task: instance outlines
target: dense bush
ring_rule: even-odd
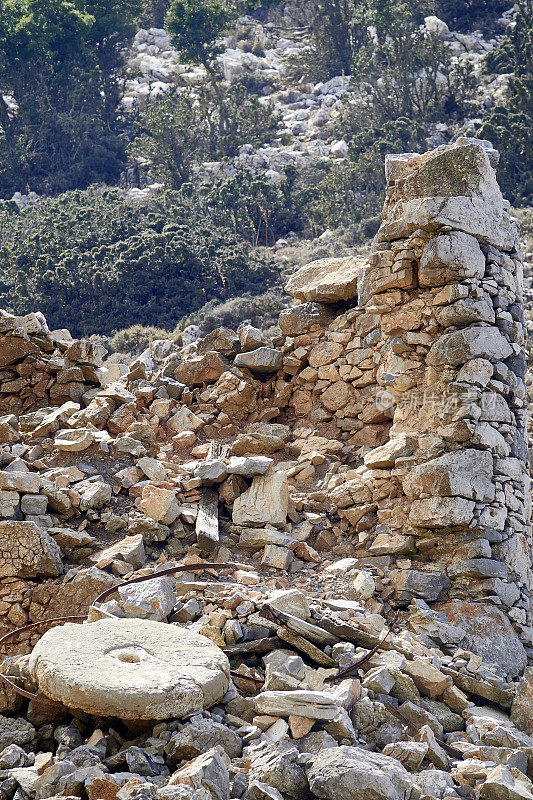
[[[350,245],[362,241],[375,233],[379,223],[376,217],[382,205],[385,185],[383,163],[385,153],[420,149],[420,129],[404,118],[392,123],[385,124],[381,131],[367,132],[367,136],[354,136],[351,145],[351,158],[336,162],[316,160],[299,169],[286,167],[281,182],[273,183],[258,172],[244,170],[231,177],[222,179],[211,184],[207,183],[193,189],[192,185],[184,186],[182,191],[189,191],[198,207],[217,224],[231,224],[235,233],[245,238],[254,246],[270,246],[291,232],[310,237],[318,236],[327,229],[346,228]]]
[[[519,0],[517,17],[515,26],[510,28],[499,47],[487,57],[487,68],[489,72],[511,73],[505,104],[495,108],[480,128],[479,135],[490,140],[500,150],[501,158],[498,174],[503,193],[514,203],[525,204],[533,202],[533,0]]]
[[[411,0],[404,2],[397,0],[372,0],[371,9],[366,18],[373,27],[371,39],[355,53],[352,72],[353,83],[364,97],[370,119],[378,124],[404,117],[416,122],[428,122],[464,114],[476,85],[472,71],[466,67],[459,69],[452,61],[448,47],[436,35],[420,29],[419,24],[420,5]]]
[[[475,109],[473,102],[477,79],[468,65],[458,65],[452,58],[446,43],[423,27],[424,16],[435,10],[430,3],[411,0],[319,0],[319,12],[316,19],[311,46],[300,65],[300,74],[315,78],[319,76],[328,77],[341,71],[350,73],[350,92],[345,94],[340,116],[332,125],[335,138],[347,140],[349,147],[349,159],[328,168],[319,181],[302,188],[304,215],[317,233],[327,227],[352,226],[355,241],[367,229],[374,230],[373,219],[381,207],[384,190],[383,160],[386,153],[402,151],[424,151],[434,124],[440,121],[460,120]]]
[[[135,127],[136,136],[130,147],[131,156],[144,158],[149,162],[155,178],[161,178],[169,188],[177,188],[191,177],[193,165],[203,158],[206,122],[194,97],[189,91],[176,91],[152,100],[144,111],[139,114]]]
[[[214,59],[223,49],[219,41],[221,35],[238,16],[239,8],[234,0],[172,0],[165,21],[165,26],[170,36],[172,44],[179,52],[182,60],[190,63],[203,65],[212,77],[215,71]]]
[[[355,54],[368,38],[365,24],[365,8],[361,0],[317,0],[315,14],[311,24],[311,41],[303,54],[289,60],[291,74],[296,79],[301,77],[316,81],[323,81],[340,74],[351,75]]]
[[[89,191],[68,193],[19,214],[0,209],[0,306],[21,313],[41,309],[52,327],[70,327],[76,336],[97,332],[107,334],[133,324],[154,325],[171,330],[182,317],[198,309],[212,299],[222,301],[242,292],[260,293],[276,278],[276,269],[250,250],[250,246],[226,226],[215,224],[189,200],[170,192],[144,203],[124,201],[113,192],[98,193]]]
[[[422,29],[423,17],[436,11],[436,2],[409,0],[317,0],[318,10],[312,25],[311,43],[302,56],[291,60],[292,75],[296,78],[323,80],[342,74],[351,75],[351,84],[366,101],[367,110],[384,120],[394,120],[402,115],[418,120],[432,120],[464,110],[475,88],[472,70],[464,67],[460,69],[452,63],[448,48],[437,36]]]
[[[274,244],[277,239],[291,231],[301,231],[305,223],[305,211],[296,184],[298,173],[294,168],[288,167],[281,183],[273,183],[258,172],[247,170],[240,171],[231,177],[222,179],[212,184],[206,183],[198,187],[195,192],[198,204],[209,217],[221,224],[231,224],[235,233],[245,238],[254,246]]]
[[[0,0],[0,196],[6,197],[16,190],[25,191],[27,185],[39,193],[53,193],[99,181],[115,181],[125,163],[125,142],[119,112],[122,47],[134,33],[134,23],[140,9],[140,0]],[[9,107],[2,95],[10,95],[18,106]]]
[[[131,147],[132,154],[148,160],[157,176],[162,178],[169,187],[177,188],[191,177],[193,167],[204,161],[217,160],[235,156],[243,143],[258,145],[270,140],[277,130],[278,122],[269,104],[261,103],[258,98],[250,94],[240,81],[235,81],[219,96],[213,89],[212,84],[206,84],[195,90],[179,90],[153,100],[139,117],[136,127],[137,135]]]
[[[175,332],[175,335],[187,325],[192,324],[198,325],[204,333],[208,333],[220,326],[228,327],[235,330],[243,320],[249,320],[254,325],[264,330],[276,325],[281,310],[290,304],[290,298],[282,292],[281,287],[276,287],[258,295],[245,294],[228,300],[224,302],[211,301],[181,322]]]
[[[122,329],[106,340],[105,345],[110,352],[129,353],[139,354],[147,348],[151,342],[155,340],[172,338],[172,334],[167,330],[157,327],[138,324]]]
[[[469,32],[477,28],[485,29],[493,23],[494,19],[504,11],[513,6],[511,0],[435,0],[429,3],[429,11],[447,22],[451,30]]]

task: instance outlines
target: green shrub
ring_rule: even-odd
[[[291,231],[302,230],[305,221],[304,210],[301,205],[295,187],[298,176],[298,171],[291,167],[285,169],[284,179],[277,184],[270,181],[259,173],[251,170],[243,170],[228,178],[223,179],[211,184],[204,184],[198,187],[196,194],[198,202],[208,216],[221,224],[231,224],[235,233],[243,237],[254,246],[274,244],[277,239]]]
[[[189,91],[176,91],[151,100],[144,111],[139,114],[135,127],[136,136],[130,147],[131,155],[145,159],[150,163],[154,177],[162,179],[169,188],[177,188],[191,177],[192,168],[204,155],[207,132],[207,122],[194,95]]]
[[[105,334],[136,324],[172,330],[180,319],[213,300],[221,301],[244,292],[259,294],[276,279],[277,271],[273,265],[252,251],[247,243],[228,227],[210,220],[194,202],[171,191],[145,202],[127,202],[115,193],[89,190],[69,193],[43,203],[18,215],[0,209],[0,306],[18,313],[40,310],[45,314],[51,327],[69,327],[76,336],[97,332]]]
[[[325,81],[337,75],[351,73],[355,54],[368,37],[364,26],[365,7],[361,0],[317,0],[315,13],[311,26],[311,36],[309,44],[298,57],[289,58],[290,73],[295,80],[302,78],[314,81]]]
[[[112,337],[108,338],[106,345],[111,352],[123,352],[139,354],[145,350],[151,342],[155,340],[172,338],[172,334],[167,330],[157,327],[136,324],[127,328],[117,331]]]
[[[370,229],[375,233],[374,219],[381,209],[385,190],[384,158],[387,153],[425,150],[425,132],[423,127],[406,118],[400,118],[395,121],[369,125],[360,104],[347,99],[335,127],[335,132],[338,137],[346,140],[349,145],[349,156],[346,160],[330,165],[323,171],[320,179],[302,190],[305,210],[315,232],[319,233],[326,228],[335,228],[339,226],[356,226],[353,231],[354,241],[359,241],[367,235],[365,231]]]
[[[270,140],[277,131],[278,121],[270,104],[261,103],[240,81],[235,81],[220,95],[214,91],[212,84],[207,83],[195,91],[179,90],[152,100],[139,116],[136,126],[136,136],[130,148],[132,154],[147,160],[152,166],[155,176],[164,180],[168,187],[177,188],[190,179],[193,167],[207,160],[220,160],[235,156],[240,146],[246,144],[259,145]]]
[[[430,12],[442,19],[449,25],[450,29],[455,31],[470,32],[476,28],[486,29],[490,27],[496,17],[512,6],[510,0],[435,0],[429,4]]]
[[[165,17],[168,11],[170,3],[170,0],[143,0],[142,10],[139,22],[141,27],[146,28],[154,27],[162,29],[164,25]]]
[[[223,302],[213,300],[206,304],[200,309],[181,321],[175,332],[176,334],[189,324],[198,325],[206,334],[221,326],[227,327],[235,330],[244,320],[250,320],[252,324],[264,330],[272,327],[277,324],[279,313],[290,304],[290,298],[283,293],[280,286],[258,295],[245,294]]]
[[[352,82],[366,98],[366,105],[372,120],[379,124],[405,117],[416,123],[428,122],[464,114],[476,88],[477,83],[472,70],[469,66],[458,67],[452,60],[448,47],[435,35],[419,28],[421,8],[414,0],[403,2],[399,0],[372,0],[371,9],[366,18],[373,27],[373,36],[355,53],[352,74]]]
[[[478,132],[479,136],[489,139],[502,155],[497,172],[502,190],[506,197],[516,204],[527,204],[533,201],[533,0],[520,0],[515,25],[509,29],[498,48],[489,55],[486,62],[486,70],[511,74],[504,104],[495,108],[487,117]]]
[[[211,75],[214,71],[213,62],[217,55],[222,52],[222,48],[218,40],[221,35],[238,16],[238,9],[236,3],[231,0],[172,0],[165,22],[165,26],[170,36],[173,46],[178,50],[183,61],[195,64],[202,64]]]

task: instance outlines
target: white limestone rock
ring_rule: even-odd
[[[170,430],[175,433],[180,433],[184,431],[196,431],[203,426],[204,422],[201,418],[185,406],[180,406],[172,417],[168,420],[167,425]]]
[[[499,188],[491,162],[494,151],[481,141],[461,138],[452,146],[443,146],[423,155],[405,154],[388,157],[386,161],[386,172],[389,183],[402,177],[402,188],[386,205],[382,224],[377,235],[377,241],[389,241],[407,236],[419,228],[436,229],[441,226],[447,226],[471,235],[483,242],[487,242],[502,250],[511,250],[517,240],[517,226],[511,219]],[[438,186],[439,197],[434,195]]]
[[[506,338],[494,327],[473,326],[465,329],[443,335],[433,344],[427,356],[427,363],[432,366],[448,365],[453,366],[461,366],[471,359],[480,358],[495,361],[506,360],[513,352],[513,348]]]
[[[309,606],[306,595],[302,592],[296,589],[281,589],[272,591],[268,598],[268,605],[274,609],[287,613],[304,620],[308,619],[311,615]]]
[[[258,713],[284,717],[294,715],[327,721],[332,721],[339,715],[339,708],[333,696],[325,692],[300,690],[290,691],[263,691],[254,698],[255,707]]]
[[[476,278],[483,277],[485,270],[485,257],[476,238],[460,231],[451,231],[450,233],[437,236],[427,244],[421,256],[419,268],[419,282],[421,287],[434,287],[452,283],[460,282],[466,278]]]
[[[339,301],[352,299],[357,293],[357,279],[366,262],[363,258],[346,257],[342,258],[329,258],[317,260],[297,270],[290,278],[285,288],[286,292],[302,302],[309,302],[334,303]]]
[[[60,548],[51,536],[34,522],[30,521],[5,520],[0,522],[0,578],[19,578],[56,577],[63,573],[63,567]]]
[[[468,525],[472,519],[476,502],[459,497],[431,497],[412,501],[409,517],[410,522],[414,527],[435,528],[443,528]]]
[[[122,612],[119,616],[131,617],[159,621],[165,620],[172,610],[177,601],[173,589],[173,580],[163,577],[119,588],[117,591]]]
[[[284,525],[287,517],[289,496],[288,481],[285,473],[281,471],[267,473],[262,476],[254,478],[251,487],[234,501],[232,516],[233,522],[238,525],[249,526],[258,526],[269,524],[279,528]]]
[[[283,357],[281,351],[275,348],[269,347],[259,347],[258,349],[240,353],[235,357],[234,362],[235,366],[244,367],[253,372],[264,374],[275,372],[281,368],[283,364]]]
[[[418,498],[424,493],[438,497],[450,497],[455,496],[485,502],[493,502],[495,494],[495,488],[492,481],[493,475],[493,460],[491,452],[471,449],[448,453],[416,466],[409,471],[403,481],[403,490],[409,498]]]

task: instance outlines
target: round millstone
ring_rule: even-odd
[[[190,712],[209,708],[222,698],[229,686],[229,662],[225,654],[207,638],[173,625],[142,619],[104,619],[88,624],[69,624],[47,631],[33,649],[29,664],[30,673],[42,692],[49,698],[94,715],[115,716],[124,719],[162,719],[178,717]]]

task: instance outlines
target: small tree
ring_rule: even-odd
[[[24,190],[28,181],[36,191],[50,193],[96,181],[116,179],[125,161],[125,142],[120,130],[118,109],[120,100],[119,80],[122,63],[121,47],[134,32],[134,21],[140,9],[140,0],[0,0],[0,197],[16,190]],[[10,108],[1,95],[12,96],[18,105]]]
[[[146,159],[151,163],[155,173],[162,177],[169,187],[177,188],[190,179],[193,167],[206,159],[217,160],[235,156],[240,146],[246,143],[261,144],[269,140],[277,130],[278,121],[270,106],[262,103],[254,95],[249,95],[238,81],[226,88],[221,98],[215,94],[211,85],[207,84],[194,91],[177,91],[151,101],[145,111],[140,114],[137,124],[137,135],[130,149],[132,154]]]
[[[223,32],[239,14],[234,0],[173,0],[166,17],[165,26],[174,47],[178,50],[183,61],[204,66],[209,77],[219,110],[218,119],[219,137],[225,137],[230,126],[230,120],[226,110],[223,93],[220,84],[220,74],[215,58],[224,50],[217,41]]]
[[[167,13],[165,26],[174,47],[178,50],[183,61],[203,66],[214,81],[217,77],[215,63],[216,56],[221,53],[223,49],[217,42],[222,33],[238,15],[237,6],[230,0],[173,0]]]
[[[316,10],[310,25],[310,37],[308,45],[299,53],[288,58],[288,65],[291,76],[296,81],[301,78],[314,81],[323,81],[340,74],[351,75],[354,58],[358,50],[368,39],[368,34],[364,23],[366,7],[365,0],[316,0],[315,5]]]
[[[205,150],[207,133],[207,126],[205,118],[200,112],[198,102],[189,91],[172,93],[152,100],[140,115],[137,124],[137,135],[130,149],[131,154],[147,159],[152,165],[156,174],[162,177],[166,184],[172,188],[177,188],[190,179],[192,166],[200,160]]]
[[[352,73],[354,82],[366,97],[373,116],[378,122],[407,117],[417,121],[430,121],[443,117],[447,118],[465,105],[476,86],[471,70],[461,70],[453,66],[449,49],[437,36],[421,29],[419,25],[420,9],[413,0],[406,2],[399,0],[372,0],[366,19],[372,30],[372,37],[355,54]]]

